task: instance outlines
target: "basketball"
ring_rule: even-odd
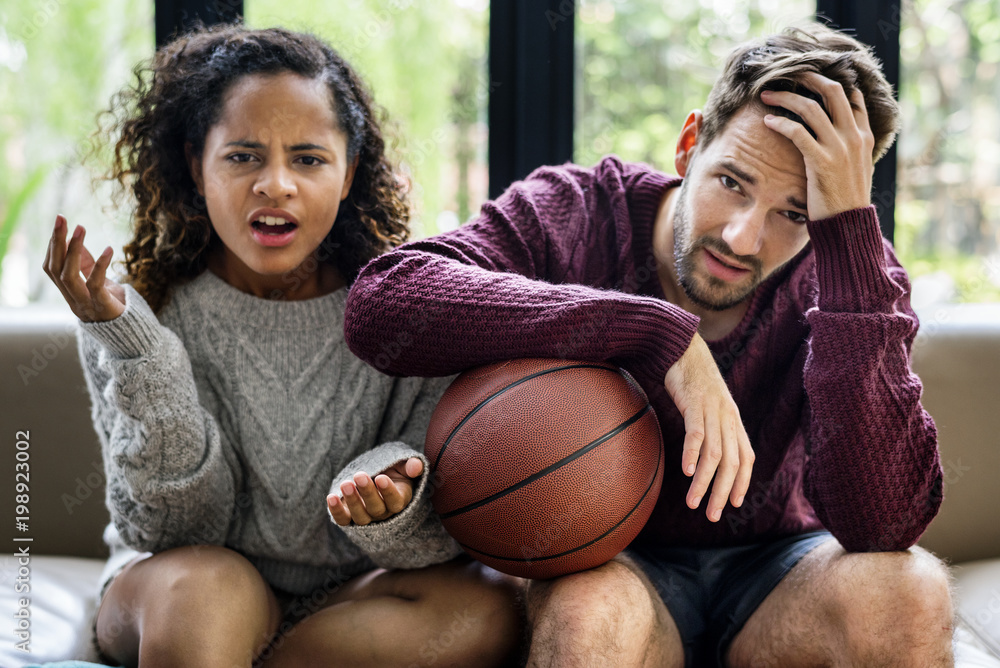
[[[615,556],[633,540],[650,516],[660,490],[664,468],[662,440],[656,415],[641,387],[626,372],[610,364],[548,359],[520,359],[484,366],[461,373],[443,395],[432,416],[424,448],[431,466],[432,502],[445,527],[469,555],[501,572],[528,578],[545,579],[599,566]]]

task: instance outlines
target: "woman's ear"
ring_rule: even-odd
[[[691,160],[696,149],[703,121],[703,116],[701,110],[693,110],[689,114],[678,137],[675,154],[675,168],[679,176],[684,177],[690,166]]]
[[[353,180],[360,158],[360,152],[347,167],[345,174],[345,180],[341,195],[341,201],[344,201],[348,197]]]
[[[189,142],[185,142],[184,148],[185,156],[189,169],[189,171],[196,185],[197,190],[200,196],[204,197],[204,184],[201,159],[193,153],[193,145]]]

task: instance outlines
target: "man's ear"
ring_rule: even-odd
[[[689,113],[678,137],[675,154],[675,168],[679,176],[684,177],[690,166],[691,160],[695,152],[703,121],[703,116],[701,110],[694,110]]]
[[[184,148],[185,156],[191,176],[195,183],[198,192],[203,198],[205,194],[204,189],[204,184],[201,159],[193,154],[193,145],[189,142],[185,142]]]
[[[348,197],[355,173],[359,162],[360,154],[357,154],[351,164],[347,166],[344,185],[341,196],[341,201],[344,201]]]

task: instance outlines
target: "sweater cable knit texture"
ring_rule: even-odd
[[[342,528],[333,523],[326,508],[325,496],[358,471],[376,474],[411,456],[421,457],[429,416],[450,379],[394,379],[367,366],[347,349],[342,335],[346,288],[317,299],[287,302],[268,301],[237,291],[209,271],[177,289],[157,319],[140,295],[126,285],[126,312],[109,322],[83,324],[80,348],[92,404],[93,420],[102,443],[112,524],[105,535],[115,554],[129,549],[155,551],[191,544],[225,545],[247,556],[274,588],[303,595],[333,579],[342,580],[376,566],[412,568],[445,561],[460,552],[430,509],[428,475],[420,475],[411,505],[387,521]]]

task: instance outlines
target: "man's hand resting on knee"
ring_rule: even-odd
[[[420,459],[412,457],[375,476],[374,480],[366,472],[358,472],[353,477],[353,481],[346,481],[341,484],[341,495],[332,494],[327,497],[328,508],[335,522],[340,526],[365,525],[371,522],[385,520],[402,511],[411,502],[413,491],[413,480],[423,472],[423,464]]]

